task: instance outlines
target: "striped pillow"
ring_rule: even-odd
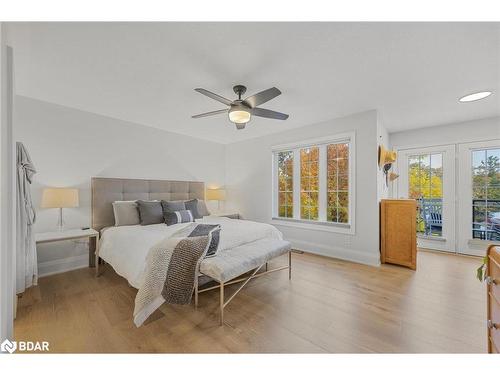
[[[183,210],[179,211],[176,211],[164,212],[164,221],[168,226],[180,223],[193,222],[194,220],[193,213],[189,210]]]

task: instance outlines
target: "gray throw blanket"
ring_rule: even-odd
[[[216,252],[219,240],[220,226],[194,223],[166,238],[151,248],[146,260],[146,265],[141,286],[136,296],[134,315],[134,322],[137,327],[141,326],[144,322],[159,306],[165,302],[173,304],[190,304],[193,293],[197,267],[200,261],[208,254],[212,255]]]

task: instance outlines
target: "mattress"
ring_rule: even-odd
[[[126,279],[130,285],[138,289],[142,283],[142,277],[149,251],[155,244],[167,237],[171,236],[191,223],[182,223],[169,226],[162,224],[147,225],[145,226],[137,225],[110,227],[104,230],[101,237],[99,251],[99,256],[113,267],[118,274]],[[236,247],[262,239],[269,239],[282,240],[282,233],[272,225],[250,221],[208,216],[195,221],[202,223],[221,225],[221,230],[218,256]]]

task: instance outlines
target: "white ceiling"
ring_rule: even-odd
[[[17,23],[8,25],[8,39],[15,49],[16,89],[18,94],[79,109],[222,143],[228,143],[302,126],[370,109],[377,109],[386,128],[391,132],[500,115],[500,23]],[[261,106],[290,114],[287,122],[254,117],[245,130],[237,131],[224,115],[199,119],[190,119],[193,114],[224,108],[221,104],[193,91],[197,87],[202,87],[231,99],[235,97],[231,86],[242,83],[248,87],[247,96],[276,85],[284,94]],[[494,95],[484,100],[472,103],[459,103],[458,98],[465,94],[486,89],[494,91]]]

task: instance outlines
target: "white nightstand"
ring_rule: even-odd
[[[85,230],[81,229],[71,229],[60,231],[46,232],[36,233],[35,238],[36,244],[69,240],[77,239],[82,238],[95,238],[96,243],[95,248],[95,254],[92,254],[92,247],[89,241],[89,267],[97,266],[99,265],[95,264],[96,254],[98,254],[99,240],[99,232],[90,228]],[[96,274],[98,271],[96,268]]]
[[[213,213],[212,216],[223,217],[227,217],[233,219],[239,219],[241,218],[239,214],[240,213],[228,212],[215,212],[217,213]]]

